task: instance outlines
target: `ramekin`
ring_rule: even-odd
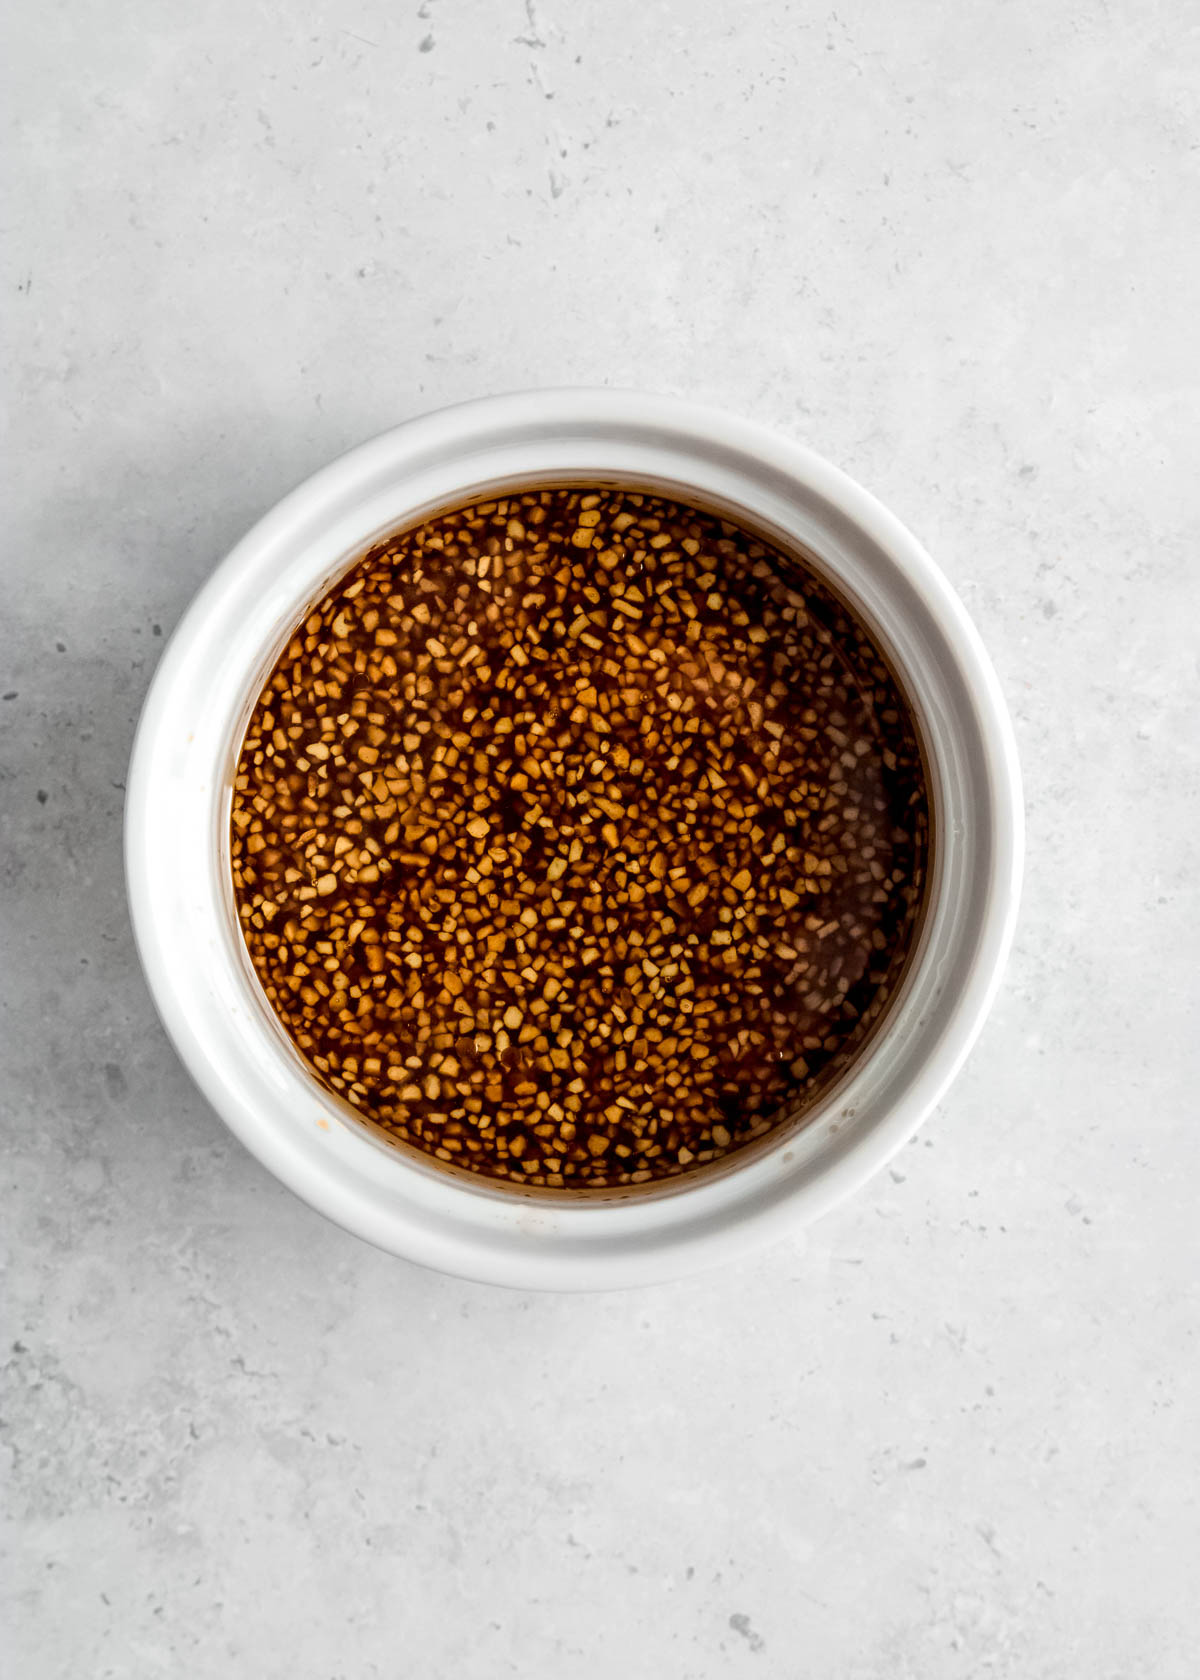
[[[921,545],[873,496],[817,455],[754,424],[674,399],[614,390],[548,390],[483,399],[413,420],[348,453],[290,494],[237,545],[192,603],[164,651],[140,720],[128,783],[125,836],[128,891],[137,943],[157,1008],[182,1058],[213,1107],[254,1156],[316,1210],[378,1247],[448,1273],[513,1287],[580,1290],[639,1285],[719,1264],[799,1229],[863,1183],[905,1144],[953,1079],[976,1037],[998,984],[1018,909],[1023,824],[1015,741],[994,672],[967,613]],[[451,1175],[374,1139],[343,1103],[314,1081],[269,1008],[248,960],[234,913],[227,841],[232,772],[249,712],[280,649],[308,607],[375,538],[451,504],[508,487],[575,480],[624,483],[697,498],[808,550],[874,631],[909,695],[927,747],[936,840],[925,922],[900,992],[858,1059],[796,1129],[724,1172],[613,1200],[550,1200]]]

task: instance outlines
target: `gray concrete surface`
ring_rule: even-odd
[[[1197,373],[1197,9],[1129,0],[721,6],[683,0],[259,3],[15,5],[7,20],[6,475],[3,528],[2,873],[7,1671],[26,1680],[199,1676],[759,1680],[1182,1680],[1194,1673],[1199,1445],[1196,1181],[1200,1163]],[[523,1298],[436,1277],[370,1251],[297,1204],[235,1145],[183,1075],[156,1022],[129,942],[119,854],[123,779],[137,710],[165,636],[219,556],[281,492],[342,449],[408,414],[489,390],[576,381],[664,388],[728,406],[812,443],[872,487],[925,538],[978,619],[1015,712],[1028,788],[1031,851],[1023,921],[1004,993],[966,1073],[901,1165],[795,1245],[687,1284],[605,1299]]]

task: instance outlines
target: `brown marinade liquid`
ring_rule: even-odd
[[[236,766],[231,826],[233,883],[246,945],[269,1002],[318,1079],[389,1139],[486,1178],[563,1191],[645,1184],[693,1171],[794,1120],[853,1056],[894,990],[914,940],[927,872],[929,810],[920,749],[907,703],[868,633],[804,563],[717,515],[624,489],[554,488],[481,501],[394,535],[361,558],[296,629],[255,706]]]

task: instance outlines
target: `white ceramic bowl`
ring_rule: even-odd
[[[749,423],[675,400],[607,390],[554,390],[485,399],[412,421],[347,454],[289,495],[242,540],[196,598],[165,650],[140,722],[128,784],[126,839],[128,885],[135,933],[153,995],[180,1054],[218,1113],[262,1163],[318,1211],[381,1248],[448,1272],[505,1285],[569,1290],[629,1286],[715,1264],[798,1228],[862,1183],[908,1140],[955,1075],[977,1034],[996,988],[1017,915],[1023,821],[1014,739],[992,668],[966,612],[921,546],[872,496],[818,456]],[[282,646],[307,609],[370,543],[390,530],[479,493],[562,480],[634,483],[728,509],[814,553],[890,655],[918,716],[931,762],[935,842],[929,904],[915,957],[880,1030],[803,1127],[726,1172],[611,1201],[548,1201],[446,1174],[378,1141],[311,1077],[268,1006],[245,953],[233,906],[227,837],[233,768],[248,715]]]

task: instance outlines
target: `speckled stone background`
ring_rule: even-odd
[[[751,0],[732,8],[686,1],[198,0],[193,5],[17,3],[8,11],[5,286],[9,422],[3,528],[2,758],[6,1672],[25,1680],[169,1677],[665,1680],[1191,1680],[1197,1655],[1200,1078],[1200,789],[1197,7],[1157,0],[840,0],[836,8]],[[512,1295],[434,1276],[369,1250],[296,1203],[234,1143],[185,1078],[157,1023],[131,948],[120,866],[122,787],[135,717],[165,636],[223,551],[285,490],[348,445],[423,409],[502,388],[586,381],[660,388],[723,404],[812,443],[873,488],[928,542],[978,620],[1011,701],[1024,758],[1030,830],[1025,910],[1005,990],[966,1073],[897,1168],[800,1240],[732,1271],[638,1294],[576,1299]]]

